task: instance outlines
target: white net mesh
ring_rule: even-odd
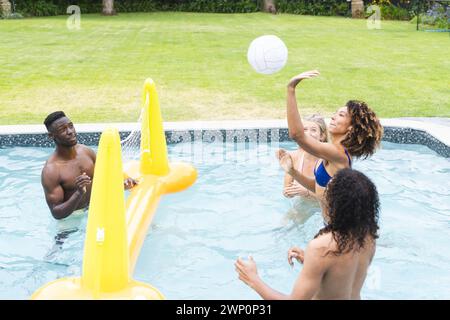
[[[121,141],[122,153],[122,159],[123,163],[133,160],[140,160],[140,151],[141,131],[141,127],[142,119],[144,115],[144,108],[147,107],[150,101],[150,97],[149,93],[147,93],[143,104],[140,109],[140,114],[136,125],[132,131]],[[151,153],[150,149],[144,151]],[[138,109],[138,106],[136,105],[135,109]],[[151,116],[149,113],[149,117]]]
[[[121,141],[122,153],[122,159],[123,163],[133,160],[138,160],[140,156],[140,150],[141,128],[141,123],[143,115],[143,108],[141,108],[140,114],[136,125],[132,131]]]

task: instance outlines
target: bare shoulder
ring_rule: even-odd
[[[46,185],[47,186],[52,185],[58,182],[59,178],[59,167],[53,156],[47,160],[47,161],[44,165],[44,166],[41,173],[41,181],[45,188]]]
[[[87,154],[90,156],[95,158],[96,154],[95,154],[94,150],[87,146],[82,144],[77,144],[77,148],[79,152]]]
[[[339,161],[338,162],[343,164],[348,165],[349,158],[348,158],[346,150],[344,146],[340,145],[339,146],[335,146]]]
[[[315,274],[325,274],[331,267],[333,262],[328,253],[330,246],[330,242],[333,240],[330,234],[323,234],[309,242],[305,250],[304,263],[305,268],[307,268],[308,272],[311,272]]]
[[[44,165],[42,170],[42,174],[43,173],[49,174],[58,170],[57,158],[55,153],[53,153],[47,160]]]
[[[376,240],[369,236],[366,239],[366,241],[365,246],[364,246],[367,251],[367,253],[370,257],[370,260],[371,262],[376,252]]]
[[[325,257],[327,252],[331,250],[334,250],[335,248],[334,240],[330,232],[321,235],[309,242],[308,247],[307,245],[307,250],[316,255],[321,255],[319,256]]]
[[[77,147],[77,149],[80,151],[84,152],[88,152],[95,153],[93,149],[83,144],[79,144],[78,142]]]

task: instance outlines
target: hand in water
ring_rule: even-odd
[[[76,177],[75,183],[78,191],[82,194],[86,193],[87,190],[86,187],[91,184],[91,179],[84,171],[80,176]]]
[[[288,262],[293,268],[294,264],[292,260],[294,257],[298,262],[303,264],[304,260],[304,251],[298,247],[293,247],[288,250]]]
[[[252,256],[249,256],[249,259],[246,261],[239,257],[235,263],[235,269],[238,273],[239,277],[239,279],[248,285],[248,286],[253,287],[253,286],[258,278],[257,270],[255,261],[254,261]]]

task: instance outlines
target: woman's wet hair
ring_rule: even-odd
[[[329,138],[328,131],[324,118],[320,115],[318,114],[314,114],[310,116],[309,116],[304,119],[306,121],[312,122],[318,125],[318,126],[320,130],[320,141],[323,142],[328,142]]]
[[[351,118],[351,125],[352,127],[341,144],[345,147],[351,155],[358,158],[362,157],[364,159],[374,154],[376,150],[379,146],[383,135],[383,128],[381,125],[379,120],[376,115],[368,106],[365,102],[355,100],[351,100],[346,103],[347,110]]]
[[[331,233],[333,238],[337,244],[337,250],[328,252],[337,255],[343,254],[355,249],[359,249],[364,247],[368,239],[374,240],[378,238],[378,222],[380,205],[378,193],[375,185],[367,176],[356,170],[346,168],[337,172],[328,184],[324,194],[325,206],[325,210],[327,211],[328,221],[315,237],[327,233]]]

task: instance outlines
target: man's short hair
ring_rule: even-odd
[[[44,121],[46,127],[48,131],[50,127],[53,122],[63,117],[66,117],[65,113],[62,111],[57,111],[48,115]]]

